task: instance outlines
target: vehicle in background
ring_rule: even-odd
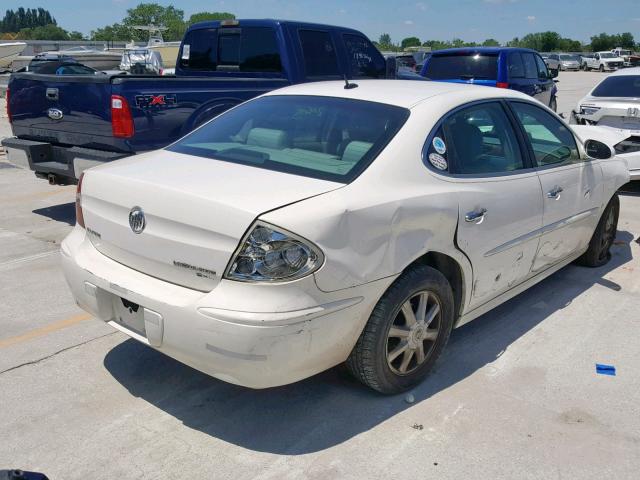
[[[416,68],[417,64],[415,58],[411,54],[396,52],[382,52],[385,59],[394,58],[397,72],[400,72],[404,69],[408,70],[412,72],[416,72]]]
[[[582,67],[584,71],[593,70],[598,70],[602,72],[607,71],[614,71],[622,68],[624,63],[623,59],[608,51],[602,51],[600,52],[595,52],[592,57],[582,57]]]
[[[13,74],[9,81],[7,106],[14,137],[2,141],[11,163],[33,170],[39,178],[47,178],[50,183],[75,183],[84,169],[140,152],[162,148],[231,107],[269,91],[293,84],[330,79],[393,78],[395,71],[389,72],[384,58],[364,34],[348,28],[288,21],[268,20],[226,20],[193,24],[186,32],[181,46],[174,76],[98,75],[57,76],[26,73]]]
[[[581,65],[581,69],[585,71],[587,70],[587,62],[588,60],[593,58],[594,54],[595,53],[589,52],[581,52],[583,53],[578,54],[580,61]]]
[[[473,47],[469,48],[458,48],[433,51],[419,74],[430,80],[480,85],[517,90],[531,96],[555,111],[557,107],[557,88],[554,81],[557,72],[549,70],[542,58],[536,51],[528,49],[503,47]]]
[[[561,53],[557,55],[559,61],[559,67],[561,71],[566,71],[570,70],[572,71],[576,71],[580,70],[581,66],[581,59],[578,55],[572,54]]]
[[[144,47],[141,48],[127,49],[123,52],[119,66],[120,70],[136,75],[164,75],[164,67],[162,55],[159,51],[154,50]]]
[[[626,159],[629,167],[632,180],[640,180],[640,67],[634,67],[615,72],[605,78],[583,98],[578,103],[572,115],[572,120],[577,124],[605,127],[616,131],[611,133],[612,139],[616,135],[622,135],[614,145],[617,155]]]
[[[421,71],[422,68],[425,62],[430,56],[431,54],[431,50],[416,50],[418,51],[413,51],[411,52],[416,62],[416,70],[417,72]]]
[[[548,53],[540,53],[540,55],[550,71],[554,71],[556,74],[559,72],[560,66],[559,58],[555,55]]]
[[[640,66],[640,55],[635,55],[631,50],[620,48],[622,47],[617,47],[610,52],[623,59],[623,67],[631,67]]]
[[[0,45],[0,71],[5,71],[3,70],[8,69],[11,64],[22,52],[26,48],[27,44],[24,42],[2,42]]]
[[[223,381],[254,388],[265,388],[296,382],[344,362],[352,374],[365,385],[388,395],[408,390],[426,378],[448,342],[452,329],[474,320],[572,262],[598,268],[610,261],[620,207],[616,190],[630,179],[623,160],[613,157],[611,147],[589,136],[581,140],[561,118],[521,92],[437,82],[371,81],[309,83],[275,91],[230,110],[165,149],[88,170],[77,185],[76,226],[61,244],[61,263],[75,302],[100,320],[140,342]],[[138,356],[126,359],[132,370],[139,370]],[[447,358],[465,363],[464,352]],[[565,288],[576,291],[572,281]]]

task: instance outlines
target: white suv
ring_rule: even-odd
[[[363,80],[356,83],[332,82],[303,84],[278,90],[229,110],[167,148],[89,169],[78,184],[77,225],[61,246],[65,276],[79,305],[137,340],[224,381],[257,388],[281,385],[308,377],[345,361],[357,379],[380,392],[393,393],[410,388],[425,377],[442,351],[453,328],[469,322],[574,261],[591,267],[607,263],[620,209],[616,190],[630,178],[624,162],[613,158],[611,147],[592,139],[584,143],[556,114],[533,99],[514,90],[435,82]]]

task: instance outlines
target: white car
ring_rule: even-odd
[[[600,131],[598,138],[610,144],[613,143],[616,152],[620,158],[624,158],[628,164],[632,180],[640,180],[640,67],[634,67],[615,72],[605,78],[583,98],[578,103],[573,115],[573,120],[582,125],[596,125],[600,127],[607,127],[608,131]]]
[[[614,54],[609,51],[601,51],[593,54],[593,56],[586,56],[582,57],[582,68],[587,71],[593,69],[603,72],[616,70],[623,67],[624,61],[623,59]]]
[[[611,148],[593,139],[583,143],[557,115],[528,96],[512,90],[434,82],[366,80],[348,84],[341,82],[311,83],[278,90],[231,109],[165,149],[132,157],[88,170],[77,185],[77,225],[61,246],[65,276],[80,307],[139,341],[221,380],[259,389],[294,382],[344,362],[359,380],[382,393],[395,393],[412,387],[428,373],[446,344],[452,329],[480,316],[573,261],[593,267],[607,263],[620,209],[616,190],[629,179],[625,163],[613,157]]]

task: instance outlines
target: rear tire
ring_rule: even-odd
[[[391,285],[378,302],[347,361],[346,365],[354,377],[364,384],[377,391],[386,394],[395,394],[410,389],[426,377],[447,343],[453,326],[454,316],[454,304],[452,290],[447,280],[439,271],[427,266],[414,266],[407,270]]]
[[[619,197],[615,193],[607,205],[593,234],[586,252],[575,261],[580,265],[591,267],[599,267],[607,263],[611,259],[610,248],[615,239],[619,213]]]

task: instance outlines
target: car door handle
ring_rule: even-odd
[[[46,98],[49,100],[54,101],[59,99],[59,92],[58,88],[47,88],[46,91]]]
[[[484,219],[485,215],[488,211],[484,208],[481,208],[474,211],[470,212],[465,215],[465,221],[470,223],[481,224]]]
[[[547,197],[551,199],[555,199],[557,200],[559,199],[561,195],[560,195],[563,190],[562,187],[556,186],[558,187],[555,187],[547,193]]]

